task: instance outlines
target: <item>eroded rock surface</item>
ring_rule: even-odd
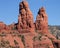
[[[34,23],[33,19],[33,15],[30,9],[29,10],[29,6],[27,2],[25,1],[21,1],[23,2],[20,2],[19,6],[19,10],[18,23],[14,23],[10,25],[7,25],[2,22],[0,22],[0,48],[60,48],[60,40],[57,40],[55,36],[50,33],[48,29],[48,17],[45,11],[45,8],[43,7],[40,8],[38,12],[38,14],[36,18],[36,20]]]
[[[33,15],[29,8],[28,3],[23,1],[23,2],[20,3],[19,7],[19,11],[18,24],[18,30],[27,30],[26,33],[29,29],[30,30],[33,32],[34,30],[34,24],[33,19]],[[32,29],[33,30],[31,30],[31,29]]]

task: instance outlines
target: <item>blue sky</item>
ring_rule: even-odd
[[[60,25],[60,0],[27,0],[29,4],[29,6],[32,12],[34,17],[34,22],[36,19],[37,13],[40,7],[41,8],[43,5],[45,7],[47,15],[48,15],[48,21],[49,25]],[[0,0],[0,21],[2,21],[6,24],[12,24],[13,22],[17,23],[18,21],[19,7],[19,3],[23,0]]]

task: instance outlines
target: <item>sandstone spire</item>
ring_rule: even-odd
[[[35,27],[36,25],[36,30],[40,30],[42,32],[46,32],[44,33],[48,32],[48,22],[47,15],[45,11],[44,7],[41,7],[38,12],[38,14],[36,18]]]
[[[22,1],[19,5],[19,12],[18,23],[18,27],[19,31],[21,29],[32,29],[33,31],[34,28],[33,17],[32,13],[29,8],[28,3],[26,1]]]

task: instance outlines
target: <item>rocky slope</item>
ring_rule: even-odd
[[[60,40],[60,26],[57,25],[56,27],[56,25],[54,26],[49,25],[49,29],[50,33],[54,35],[56,38]]]

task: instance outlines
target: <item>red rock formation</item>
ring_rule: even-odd
[[[52,35],[48,30],[48,18],[47,18],[47,14],[46,14],[44,7],[40,8],[38,12],[38,15],[37,15],[36,22],[35,22],[35,26],[38,33],[41,33],[43,34],[46,36],[50,39],[52,40],[53,44],[52,45],[55,44],[55,47],[57,43],[59,45],[60,41],[59,41],[55,38],[55,36]],[[58,42],[59,42],[59,43]],[[47,44],[47,43],[46,43]],[[55,43],[56,43],[56,44]]]
[[[0,22],[0,31],[4,29],[5,29],[6,25],[2,22]]]
[[[39,9],[38,14],[36,18],[35,27],[36,25],[36,30],[40,30],[40,32],[47,33],[48,31],[48,22],[47,15],[45,11],[44,7],[43,7]]]
[[[33,37],[30,35],[28,34],[24,36],[25,44],[25,48],[34,48],[33,45],[33,39],[32,41]]]
[[[54,48],[54,47],[51,41],[48,37],[41,35],[43,36],[38,36],[37,39],[39,40],[35,40],[34,43],[34,48]],[[39,37],[40,37],[40,38],[39,39]]]
[[[4,40],[9,40],[10,43],[10,45],[15,46],[15,44],[14,44],[14,40],[16,40],[18,42],[18,44],[21,48],[24,48],[25,47],[25,48],[60,48],[60,40],[58,40],[53,35],[49,33],[49,31],[48,31],[48,18],[47,18],[47,15],[45,11],[44,7],[40,8],[38,12],[38,14],[36,19],[36,22],[35,23],[33,22],[33,15],[32,15],[32,12],[30,11],[28,4],[26,1],[23,1],[19,4],[19,16],[18,16],[18,23],[15,24],[11,24],[11,25],[5,25],[3,22],[0,22],[0,41],[1,39],[4,39]],[[31,32],[34,32],[35,34],[34,35]],[[25,37],[21,37],[21,35]],[[37,31],[36,34],[35,31]],[[23,33],[22,35],[21,33]],[[54,47],[53,47],[54,44]],[[21,32],[19,33],[19,32]],[[6,35],[4,36],[4,35]],[[56,45],[56,44],[58,44]],[[34,25],[35,24],[35,25]],[[5,33],[4,33],[5,32]]]
[[[30,10],[27,2],[24,1],[20,3],[19,8],[19,15],[18,19],[18,23],[17,27],[18,25],[18,31],[19,29],[21,33],[22,28],[24,30],[31,30],[32,33],[34,31],[34,27],[33,18],[32,12]]]

